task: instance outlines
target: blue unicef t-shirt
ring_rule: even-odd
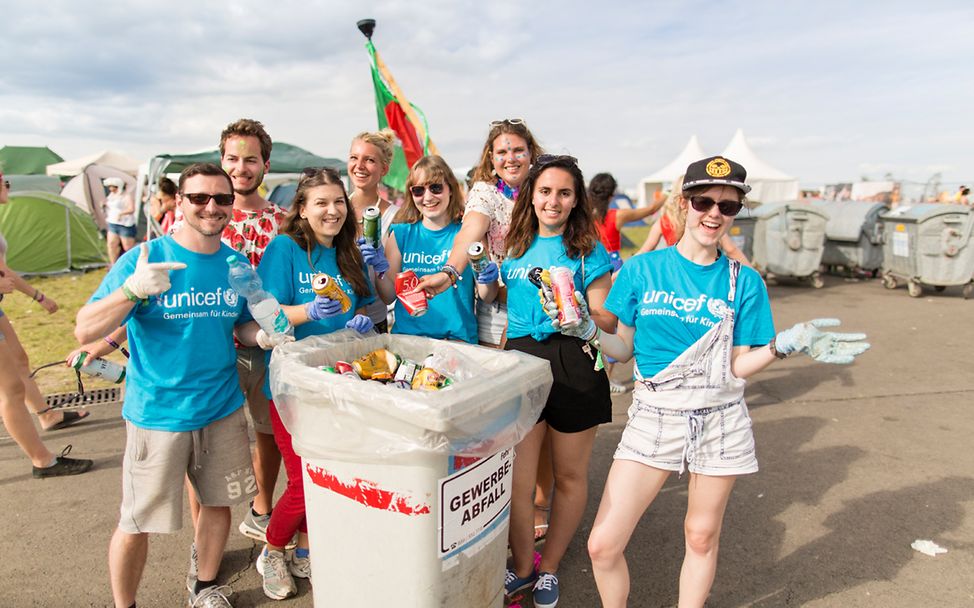
[[[607,298],[605,307],[617,316],[620,322],[634,328],[634,352],[638,370],[644,378],[650,378],[663,369],[719,322],[718,312],[728,303],[729,279],[729,260],[723,255],[710,265],[699,265],[684,258],[674,246],[635,256],[623,265]],[[760,346],[768,343],[775,334],[766,286],[756,271],[746,266],[741,268],[738,278],[733,306],[735,312],[734,346]]]
[[[175,432],[197,430],[229,415],[243,404],[243,396],[239,388],[233,333],[234,325],[251,319],[243,299],[229,287],[227,257],[233,255],[246,264],[246,258],[222,243],[219,252],[212,254],[195,253],[181,246],[170,235],[146,242],[149,262],[183,262],[187,268],[170,272],[171,289],[159,295],[151,297],[146,305],[136,305],[125,322],[131,355],[126,370],[126,391],[122,414],[125,419],[142,428]],[[94,302],[106,297],[119,288],[134,270],[141,250],[137,247],[125,253],[111,269],[88,302]]]
[[[428,301],[428,310],[424,315],[417,317],[410,316],[399,300],[395,301],[395,322],[391,333],[424,336],[437,339],[454,339],[476,344],[478,337],[477,322],[473,306],[474,292],[476,285],[474,274],[468,264],[456,289],[449,289]],[[455,237],[461,227],[460,222],[454,222],[439,230],[432,230],[424,226],[421,221],[413,223],[399,223],[391,225],[391,232],[394,236],[402,257],[402,271],[411,270],[419,277],[438,272],[448,258]]]
[[[356,294],[351,284],[344,279],[338,267],[336,249],[317,244],[309,254],[287,235],[281,235],[268,244],[257,270],[262,280],[264,289],[274,295],[282,306],[303,305],[314,300],[316,295],[311,286],[312,277],[319,272],[330,275],[350,298],[351,306],[348,312],[316,321],[310,321],[295,327],[295,338],[299,340],[309,336],[326,334],[345,328],[346,323],[355,316],[356,310],[375,300],[370,283],[370,295],[363,297]],[[268,373],[264,385],[264,394],[271,399]],[[368,282],[368,273],[363,265],[363,271]],[[268,361],[271,355],[269,350],[267,355]]]
[[[613,271],[608,252],[602,244],[598,242],[590,254],[574,259],[568,256],[561,235],[549,237],[536,236],[528,250],[519,258],[506,258],[502,265],[501,274],[507,289],[508,323],[507,338],[530,336],[539,342],[558,331],[551,326],[551,320],[544,311],[540,302],[537,288],[527,277],[528,271],[535,267],[548,268],[552,266],[568,267],[574,274],[575,289],[584,294],[594,280]]]

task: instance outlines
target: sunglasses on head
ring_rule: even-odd
[[[491,129],[504,125],[526,125],[524,119],[520,118],[513,118],[496,121],[490,121],[489,125]]]
[[[721,215],[732,217],[737,215],[742,209],[744,205],[742,201],[725,200],[715,201],[709,197],[697,196],[691,196],[690,203],[694,210],[701,213],[707,213],[716,204]]]
[[[409,190],[413,197],[418,198],[423,197],[427,188],[428,188],[431,194],[436,195],[442,194],[444,190],[444,185],[440,183],[431,183],[426,186],[418,185],[410,187]]]
[[[218,206],[233,206],[234,194],[228,194],[188,193],[183,193],[182,197],[186,199],[191,203],[195,205],[202,206],[207,205],[211,198]]]
[[[542,154],[535,160],[535,165],[542,166],[555,162],[566,162],[577,167],[577,160],[575,157],[568,155],[562,155]]]

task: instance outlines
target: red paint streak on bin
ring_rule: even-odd
[[[322,468],[306,464],[306,469],[312,482],[316,485],[334,492],[369,507],[380,510],[396,512],[406,515],[420,515],[430,513],[430,506],[410,496],[399,493],[381,489],[373,482],[366,480],[354,478],[351,483],[346,483],[330,472]]]

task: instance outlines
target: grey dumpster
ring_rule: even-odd
[[[753,209],[744,209],[735,219],[734,223],[728,232],[728,236],[741,251],[748,260],[751,260],[753,256],[753,250],[754,232],[757,218],[753,216]]]
[[[846,272],[876,275],[883,265],[883,233],[884,222],[879,218],[882,214],[889,211],[888,205],[882,202],[813,200],[811,204],[827,213],[829,217],[826,227],[826,238],[822,264],[834,272],[841,266]]]
[[[786,276],[810,281],[813,287],[818,288],[823,286],[819,271],[824,249],[826,224],[829,219],[827,213],[807,203],[797,202],[765,203],[749,213],[757,220],[755,225],[752,264],[764,275]]]
[[[931,285],[939,292],[948,286],[963,285],[963,296],[968,299],[974,291],[972,280],[974,273],[974,245],[971,241],[973,219],[970,207],[962,205],[952,205],[933,203],[926,203],[901,207],[882,215],[885,234],[883,283],[886,288],[893,289],[902,281],[906,282],[909,295],[919,297],[922,293],[921,284]]]

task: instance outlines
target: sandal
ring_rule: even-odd
[[[73,411],[65,411],[61,421],[49,427],[42,427],[45,432],[50,432],[67,428],[84,421],[90,416],[90,412],[84,411],[79,412]],[[45,413],[49,409],[37,413],[40,414]]]
[[[549,525],[547,520],[550,512],[550,507],[544,507],[535,505],[535,521],[537,522],[542,521],[534,526],[534,539],[536,543],[545,540]]]

